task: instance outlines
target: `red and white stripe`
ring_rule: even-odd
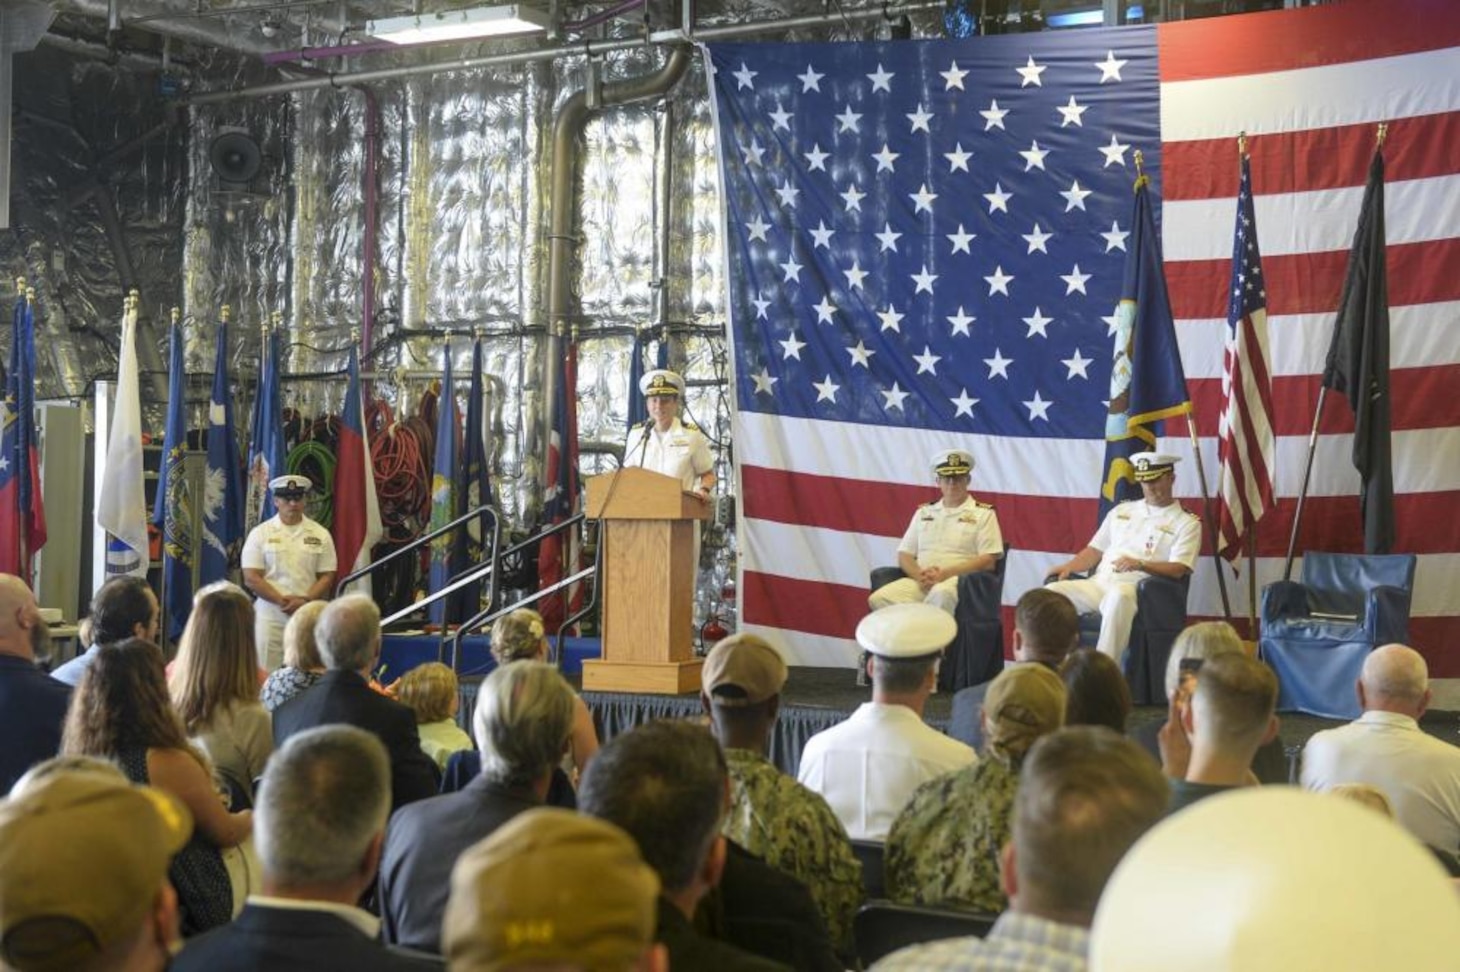
[[[1428,657],[1433,676],[1460,676],[1460,656],[1445,650],[1460,639],[1460,153],[1460,7],[1444,0],[1358,0],[1344,4],[1163,25],[1159,34],[1162,93],[1162,227],[1167,276],[1206,474],[1216,477],[1233,217],[1238,183],[1235,137],[1247,131],[1268,301],[1276,503],[1256,530],[1257,589],[1281,575],[1325,358],[1378,121],[1391,125],[1385,147],[1397,551],[1419,554],[1409,640]],[[947,443],[944,434],[738,413],[736,420],[742,627],[773,634],[799,665],[851,665],[856,654],[850,635],[865,612],[869,567],[895,562],[895,547],[916,504],[935,498],[924,458]],[[1003,597],[1007,606],[1094,534],[1103,440],[961,438],[977,458],[974,494],[995,505],[1011,552]],[[1351,466],[1352,414],[1338,402],[1323,415],[1298,550],[1362,551],[1357,475]],[[1201,496],[1186,425],[1176,419],[1158,448],[1184,456],[1176,487],[1188,509],[1199,510]],[[1222,615],[1213,561],[1205,552],[1194,578],[1189,607],[1193,619]],[[1235,616],[1248,613],[1246,576],[1229,587]]]

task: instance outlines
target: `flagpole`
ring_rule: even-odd
[[[18,533],[19,555],[17,565],[27,586],[34,589],[34,580],[32,568],[29,558],[29,531],[30,511],[20,509],[18,519]],[[22,316],[34,297],[34,290],[27,287],[25,277],[21,276],[16,279],[18,304],[24,302],[27,307],[21,311]],[[26,462],[23,469],[19,462],[21,457],[19,448],[17,448],[15,476],[29,476],[29,456],[25,455]],[[13,335],[13,341],[20,342],[21,332],[17,329]],[[26,350],[22,347],[19,354],[24,354]],[[18,445],[21,437],[17,435],[16,440]],[[27,416],[25,420],[30,421],[31,417]],[[34,381],[33,373],[29,378]],[[17,485],[16,494],[20,492]]]
[[[1217,548],[1220,538],[1220,533],[1213,521],[1210,492],[1205,478],[1204,465],[1195,425],[1195,412],[1187,417],[1187,424],[1197,470],[1197,475],[1201,485],[1204,511],[1203,523],[1206,528],[1211,530],[1213,540],[1212,555],[1216,570],[1224,617],[1231,618],[1231,610],[1225,576],[1223,571],[1224,565]]]

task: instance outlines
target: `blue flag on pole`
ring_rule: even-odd
[[[452,521],[458,514],[456,479],[458,473],[457,424],[458,411],[454,392],[451,354],[448,346],[439,402],[431,493],[432,497],[430,529],[434,531]],[[429,590],[433,593],[442,589],[459,569],[460,563],[456,555],[460,546],[454,539],[459,530],[431,540]],[[460,596],[453,595],[429,606],[429,616],[432,622],[451,624],[461,620],[459,614]]]
[[[169,384],[168,407],[158,485],[154,499],[153,522],[162,530],[163,564],[163,596],[162,611],[168,640],[173,641],[180,637],[190,611],[193,596],[194,506],[186,470],[187,432],[185,392],[186,384],[182,330],[178,321],[174,319],[170,331]]]
[[[256,523],[274,515],[268,481],[284,472],[286,452],[282,423],[282,406],[280,389],[281,361],[281,335],[276,327],[268,331],[262,344],[260,380],[250,430],[250,441],[248,457],[248,514]]]
[[[226,578],[230,561],[243,537],[243,492],[237,442],[234,432],[232,402],[228,379],[228,323],[220,321],[217,337],[213,382],[209,405],[206,472],[204,480],[200,582],[205,584]]]
[[[1160,245],[1149,201],[1149,178],[1143,174],[1136,181],[1131,238],[1126,260],[1123,284],[1113,321],[1114,349],[1106,430],[1106,447],[1100,509],[1101,520],[1113,505],[1142,495],[1134,479],[1130,455],[1152,449],[1167,417],[1190,414],[1191,409],[1165,279]]]
[[[19,575],[29,583],[34,552],[46,543],[46,523],[40,488],[37,437],[34,422],[34,308],[26,295],[20,294],[13,312],[10,367],[6,377],[4,410],[0,415],[0,515],[0,571]]]

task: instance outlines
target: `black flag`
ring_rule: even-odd
[[[1362,479],[1360,495],[1366,553],[1390,553],[1395,537],[1390,414],[1389,340],[1384,203],[1384,163],[1381,149],[1374,152],[1323,378],[1323,386],[1345,394],[1356,415],[1352,460]]]

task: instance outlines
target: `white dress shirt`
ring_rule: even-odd
[[[1303,751],[1301,781],[1306,789],[1325,790],[1347,782],[1372,785],[1389,797],[1397,821],[1425,844],[1453,853],[1460,851],[1460,748],[1425,733],[1410,716],[1384,711],[1368,711],[1351,724],[1313,734]]]
[[[684,490],[689,491],[695,488],[701,476],[712,470],[714,465],[707,438],[696,428],[686,426],[676,417],[668,430],[661,432],[653,426],[637,426],[629,435],[626,442],[623,467],[640,466],[680,480]]]
[[[882,841],[911,795],[924,782],[977,761],[974,751],[924,723],[911,708],[872,702],[862,704],[847,720],[810,738],[803,747],[797,780],[826,799],[853,839]]]

